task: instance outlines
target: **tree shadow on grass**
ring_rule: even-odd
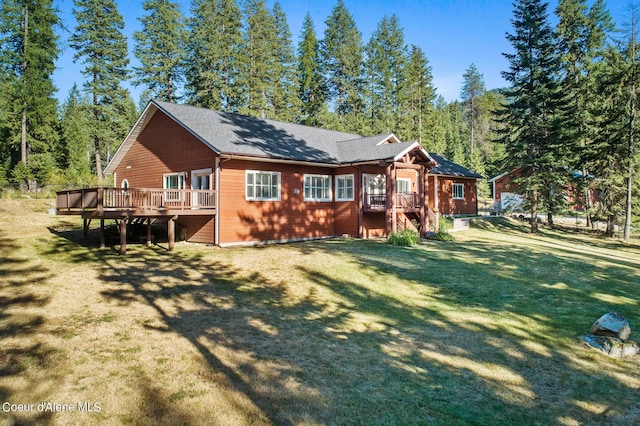
[[[542,247],[533,251],[509,243],[499,247],[481,242],[427,244],[406,250],[371,241],[336,240],[287,245],[283,250],[297,257],[292,266],[304,284],[296,295],[290,282],[261,270],[243,269],[237,257],[270,256],[274,248],[232,249],[210,256],[207,251],[167,253],[156,249],[134,249],[126,259],[110,254],[100,256],[99,276],[106,286],[101,293],[109,303],[135,308],[139,304],[152,307],[159,321],[141,327],[187,339],[201,357],[207,381],[227,384],[220,396],[247,423],[262,424],[335,423],[425,423],[524,424],[571,422],[638,421],[640,413],[632,410],[639,393],[633,382],[640,380],[632,362],[614,363],[605,371],[597,371],[605,363],[590,352],[580,351],[577,337],[607,307],[592,296],[597,292],[632,300],[623,307],[633,308],[633,287],[621,278],[630,269],[625,265],[602,268],[575,257],[575,249],[558,245],[552,254]],[[162,422],[162,416],[177,406],[176,394],[169,394],[152,377],[141,387],[143,412],[136,422]],[[325,262],[335,255],[360,272],[357,279],[335,270]],[[55,252],[68,254],[70,260],[87,261],[87,248],[65,250],[61,247]],[[188,423],[194,419],[179,411],[172,419]],[[596,401],[593,392],[603,388],[612,390]],[[396,287],[381,291],[385,278]],[[209,418],[194,421],[216,423],[216,412]],[[583,312],[584,323],[571,323]],[[605,409],[584,408],[584,403]],[[377,280],[377,286],[370,286],[368,280]]]
[[[31,260],[20,255],[21,246],[18,241],[7,236],[4,231],[0,229],[0,305],[2,309],[0,313],[0,402],[37,404],[41,398],[46,397],[49,387],[33,381],[32,377],[55,367],[56,350],[41,342],[38,335],[46,329],[45,317],[39,311],[45,308],[50,301],[50,297],[44,295],[34,287],[44,284],[52,275],[48,269],[39,265],[33,265]],[[47,423],[51,418],[51,413],[25,412],[13,411],[9,409],[0,411],[0,421],[6,421],[10,423]],[[28,401],[24,400],[26,396],[34,398]]]

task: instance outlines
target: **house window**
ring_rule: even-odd
[[[411,180],[409,179],[404,178],[400,178],[396,180],[396,193],[401,194],[408,194],[412,192],[411,189]]]
[[[165,191],[165,201],[181,201],[181,193],[179,190],[185,190],[185,172],[180,173],[175,173],[167,174],[163,175],[163,188],[170,190],[177,190],[175,191]]]
[[[331,201],[332,194],[331,193],[331,177],[327,175],[304,175],[304,201]]]
[[[354,175],[340,175],[336,177],[336,201],[350,201],[354,200]]]
[[[453,199],[464,199],[464,184],[456,183],[452,184],[452,189]]]
[[[246,199],[249,200],[274,201],[280,201],[280,172],[248,171],[247,169],[246,174]]]

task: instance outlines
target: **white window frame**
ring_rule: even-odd
[[[281,201],[281,173],[272,171],[246,170],[245,173],[245,199],[249,201]],[[263,188],[268,186],[269,190],[269,193],[267,197],[262,196],[262,190],[260,190],[261,195],[257,195],[257,188]],[[274,191],[273,178],[277,179],[277,184],[275,187],[276,194],[271,193]],[[262,177],[269,179],[270,183],[264,184],[262,182]],[[258,185],[256,177],[261,176],[261,181]]]
[[[174,192],[170,190],[184,190],[186,181],[186,172],[177,172],[175,173],[171,173],[163,174],[163,189],[165,189],[165,201],[174,202],[181,201],[181,192]],[[168,179],[172,177],[177,177],[177,187],[175,188],[169,187],[168,183],[169,183]]]
[[[330,175],[310,174],[305,174],[303,182],[304,188],[304,201],[313,201],[328,202],[332,201],[332,180]],[[324,194],[324,196],[318,196],[318,191]]]
[[[397,178],[396,181],[396,193],[399,194],[410,194],[414,191],[412,191],[412,186],[411,179],[407,178]],[[398,184],[400,184],[401,183],[405,185],[406,185],[406,191],[401,191]]]
[[[355,198],[355,178],[354,174],[346,174],[344,175],[337,175],[335,178],[335,187],[336,201],[353,201]],[[344,184],[350,180],[350,186]],[[351,191],[351,196],[348,195],[349,188]],[[340,197],[341,189],[344,195]]]
[[[455,200],[463,200],[464,198],[464,184],[460,183],[453,183],[452,186],[452,198]],[[457,190],[455,188],[459,188],[460,195],[456,195]]]

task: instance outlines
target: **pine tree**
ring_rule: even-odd
[[[557,82],[559,70],[554,33],[548,22],[547,5],[539,0],[520,0],[514,4],[513,34],[507,34],[507,38],[514,48],[515,53],[503,54],[509,62],[509,70],[502,72],[503,77],[511,86],[505,91],[506,97],[511,100],[500,112],[500,119],[504,126],[502,138],[507,154],[505,165],[507,170],[520,169],[520,177],[517,182],[527,201],[531,217],[531,233],[537,232],[537,213],[543,203],[552,208],[564,195],[561,189],[565,179],[561,174],[565,154],[558,136],[558,119],[562,104]]]
[[[444,139],[440,131],[441,127],[436,125],[436,113],[434,105],[436,95],[431,68],[423,50],[414,44],[410,46],[404,71],[405,75],[404,94],[402,98],[403,102],[402,107],[405,111],[403,120],[399,127],[399,137],[404,140],[418,141],[426,147],[438,153],[444,153]]]
[[[194,0],[192,8],[192,16],[188,22],[189,34],[189,41],[187,45],[187,68],[186,87],[190,104],[225,111],[235,112],[239,109],[241,102],[239,79],[242,38],[242,14],[235,0]]]
[[[243,105],[239,112],[244,114],[264,118],[275,118],[272,95],[276,76],[272,75],[276,66],[277,59],[275,51],[278,44],[275,35],[275,21],[273,16],[266,7],[264,0],[247,0],[244,7],[245,22],[243,34],[242,64],[243,66],[240,78],[243,90]]]
[[[275,57],[274,67],[271,74],[275,77],[273,83],[272,101],[274,113],[274,118],[284,121],[292,122],[297,118],[300,107],[300,101],[297,95],[297,90],[298,84],[296,71],[297,67],[296,58],[292,43],[290,30],[283,10],[278,1],[276,1],[272,12],[274,20],[276,46],[274,51]]]
[[[178,99],[176,93],[184,77],[183,64],[186,56],[185,45],[187,36],[184,19],[177,4],[169,0],[145,0],[142,7],[149,14],[141,18],[142,30],[134,32],[133,36],[136,42],[134,53],[141,63],[141,67],[134,68],[135,77],[134,84],[143,85],[149,90],[149,96],[165,101],[174,102]]]
[[[362,73],[363,55],[362,38],[353,17],[346,7],[343,0],[339,0],[337,5],[333,8],[332,13],[325,22],[326,26],[321,47],[323,68],[326,78],[328,97],[330,107],[337,116],[337,124],[338,130],[347,130],[356,132],[364,127],[362,93],[363,82]]]
[[[120,123],[123,118],[122,112],[130,108],[127,104],[130,98],[120,83],[128,78],[128,63],[127,40],[123,33],[124,22],[113,0],[74,0],[75,7],[73,12],[77,25],[69,41],[72,48],[76,49],[75,60],[81,59],[84,66],[82,73],[88,78],[84,84],[84,89],[90,97],[90,107],[92,119],[91,128],[91,135],[95,157],[95,167],[99,185],[102,184],[103,177],[102,166],[102,157],[114,151],[127,133],[122,131],[123,124],[114,126],[114,123]]]
[[[83,100],[77,85],[74,84],[67,98],[61,107],[60,116],[61,114],[62,139],[62,143],[65,148],[62,164],[66,169],[67,178],[67,182],[79,184],[86,184],[90,182],[91,168],[91,160],[89,156],[91,145],[91,138],[89,130],[89,105]]]
[[[563,140],[565,145],[570,147],[574,155],[570,162],[573,167],[582,171],[582,178],[579,182],[579,198],[584,199],[585,207],[589,209],[589,172],[585,167],[585,155],[588,150],[588,145],[598,130],[592,123],[594,119],[592,113],[598,114],[597,95],[594,91],[595,80],[594,71],[595,64],[601,61],[606,44],[606,37],[613,29],[611,18],[602,0],[597,0],[589,10],[585,0],[561,0],[556,10],[559,21],[557,26],[558,46],[560,50],[563,78],[561,84],[563,93],[567,96],[567,111],[563,118]],[[590,215],[586,218],[590,222]]]
[[[24,172],[17,173],[22,177],[29,178],[27,168],[40,169],[40,165],[46,163],[53,167],[53,155],[59,140],[57,116],[57,102],[54,96],[55,88],[52,81],[52,76],[58,54],[58,37],[55,32],[55,28],[60,22],[51,0],[28,1],[6,0],[0,6],[0,61],[3,77],[3,86],[4,132],[9,144],[3,151],[8,152],[15,159],[20,158]],[[29,160],[29,156],[34,156],[33,161]]]
[[[309,13],[307,13],[304,20],[300,37],[300,41],[298,47],[298,72],[297,76],[299,83],[298,94],[301,102],[299,122],[311,126],[321,126],[323,123],[322,115],[326,110],[326,88],[322,73],[319,55],[319,43],[316,36],[313,22]]]
[[[476,68],[475,64],[471,64],[463,75],[463,81],[461,91],[461,98],[464,102],[466,119],[469,129],[469,156],[471,159],[474,155],[474,150],[476,143],[476,132],[477,122],[479,114],[479,99],[485,91],[485,87],[483,75]]]
[[[369,125],[373,133],[383,133],[398,132],[402,119],[404,99],[403,99],[406,76],[405,71],[407,51],[404,41],[404,33],[395,14],[390,17],[384,16],[373,33],[365,49],[366,55],[365,65],[367,94],[366,98],[367,110],[367,118],[370,123]]]

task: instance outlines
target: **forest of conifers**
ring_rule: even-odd
[[[393,13],[382,18],[369,39],[365,41],[344,1],[338,0],[324,23],[324,34],[317,34],[311,16],[307,15],[295,47],[284,12],[277,0],[269,10],[264,0],[192,0],[187,18],[176,1],[145,0],[140,30],[128,41],[115,0],[74,0],[75,26],[66,40],[60,40],[61,18],[52,0],[3,0],[0,9],[0,186],[10,183],[49,185],[92,185],[102,183],[102,170],[150,98],[367,135],[393,133],[404,141],[419,141],[430,152],[439,153],[487,177],[520,167],[521,187],[532,213],[539,211],[558,213],[567,208],[562,188],[580,171],[581,180],[571,183],[579,193],[596,186],[602,198],[588,209],[612,224],[630,221],[632,206],[637,205],[638,179],[632,179],[640,162],[635,160],[636,103],[638,91],[637,16],[630,7],[628,22],[615,25],[603,0],[560,0],[554,11],[540,0],[516,0],[513,6],[512,28],[506,36],[513,50],[503,53],[510,66],[502,72],[508,88],[486,91],[481,70],[470,63],[462,78],[459,101],[446,103],[434,86],[427,53],[404,37],[402,25]],[[74,50],[75,60],[82,65],[82,77],[59,104],[52,78],[62,43]],[[126,80],[145,89],[137,105],[123,84]],[[139,66],[131,67],[127,51],[130,42]],[[485,181],[478,183],[481,196],[490,195]]]

